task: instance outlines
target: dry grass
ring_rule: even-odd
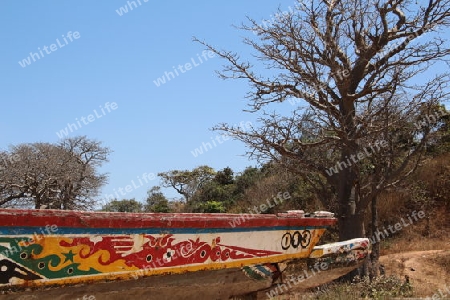
[[[405,282],[394,276],[389,276],[385,277],[383,276],[371,281],[367,279],[354,283],[332,284],[323,290],[322,290],[311,295],[308,299],[322,300],[347,299],[353,300],[354,299],[391,299],[395,297],[409,297],[413,296],[413,288],[410,284]]]
[[[402,229],[395,238],[389,238],[381,241],[380,254],[384,255],[410,251],[444,250],[450,250],[450,230],[448,214],[445,209],[436,208],[436,209],[426,212],[428,217]]]
[[[416,239],[406,238],[402,237],[393,241],[388,242],[383,245],[382,242],[380,254],[383,255],[393,254],[401,252],[419,251],[440,250],[450,250],[450,244],[449,239],[445,240],[439,239],[434,239],[414,238]]]

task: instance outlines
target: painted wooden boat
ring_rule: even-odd
[[[327,228],[337,222],[332,213],[324,212],[306,214],[302,211],[291,211],[274,215],[258,214],[187,214],[120,213],[48,210],[25,210],[5,209],[0,211],[0,289],[6,290],[36,287],[60,286],[142,278],[146,278],[155,275],[170,275],[226,269],[241,269],[250,277],[273,277],[279,270],[276,263],[299,259],[307,259],[313,252],[315,257],[325,256],[315,246]]]

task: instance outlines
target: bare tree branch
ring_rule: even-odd
[[[438,62],[449,62],[450,46],[444,34],[450,24],[450,0],[433,0],[415,3],[409,0],[344,0],[322,1],[316,0],[306,5],[300,1],[294,11],[284,12],[269,26],[259,24],[256,20],[249,19],[250,25],[242,25],[241,29],[256,34],[243,41],[255,51],[255,60],[245,61],[236,53],[219,49],[199,39],[193,39],[224,59],[228,63],[219,74],[223,79],[245,79],[251,87],[247,95],[251,111],[263,113],[259,120],[260,126],[246,130],[221,123],[213,129],[222,131],[243,142],[249,147],[248,155],[263,162],[269,160],[280,162],[313,185],[317,193],[332,190],[339,204],[338,213],[342,238],[350,238],[362,235],[362,219],[369,204],[382,190],[399,183],[417,168],[428,140],[435,130],[434,126],[416,126],[423,113],[435,109],[439,103],[449,99],[448,74],[438,74],[434,77],[422,75]],[[289,116],[284,105],[280,112],[266,113],[265,109],[273,104],[288,101],[295,105],[299,102],[304,108],[293,108]]]

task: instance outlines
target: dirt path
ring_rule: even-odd
[[[444,289],[447,285],[450,289],[450,266],[440,263],[440,261],[450,261],[450,250],[432,250],[430,251],[417,251],[386,255],[381,257],[380,261],[385,267],[386,275],[396,275],[402,278],[409,275],[409,277],[414,289],[416,297],[430,297],[440,289]],[[450,298],[450,294],[447,295],[447,298]]]
[[[427,251],[417,251],[405,252],[394,254],[385,255],[380,258],[380,262],[385,266],[385,275],[394,275],[402,279],[407,275],[414,289],[415,297],[431,297],[440,290],[445,291],[445,287],[450,288],[450,250],[431,250]],[[306,292],[303,286],[301,284],[294,286],[272,298],[274,300],[293,300],[302,299]],[[260,292],[257,299],[269,299],[267,294]],[[450,299],[450,293],[444,292],[446,299]]]

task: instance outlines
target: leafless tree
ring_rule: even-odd
[[[98,195],[100,187],[106,183],[107,178],[106,174],[99,174],[97,169],[106,161],[110,150],[97,141],[90,140],[82,136],[61,140],[58,144],[40,143],[22,144],[10,147],[10,151],[0,154],[3,158],[0,163],[0,206],[19,206],[26,207],[31,205],[36,208],[71,209],[91,209],[95,204],[93,199]]]
[[[397,184],[414,171],[421,159],[427,140],[433,132],[433,125],[415,126],[428,114],[434,113],[438,103],[448,100],[449,93],[447,85],[449,75],[430,72],[434,63],[447,64],[450,52],[448,41],[443,37],[447,34],[450,20],[450,0],[409,1],[404,0],[313,0],[297,2],[295,8],[277,13],[275,22],[259,22],[252,19],[240,28],[249,33],[249,37],[243,41],[255,51],[254,60],[242,60],[237,53],[219,49],[199,39],[194,38],[228,62],[220,73],[221,78],[243,79],[249,82],[251,89],[247,96],[251,112],[260,112],[260,126],[245,130],[226,124],[216,125],[215,130],[223,131],[248,145],[249,155],[262,161],[275,160],[285,165],[310,182],[326,207],[330,207],[335,200],[341,240],[364,236],[364,215],[370,204],[384,190]]]

